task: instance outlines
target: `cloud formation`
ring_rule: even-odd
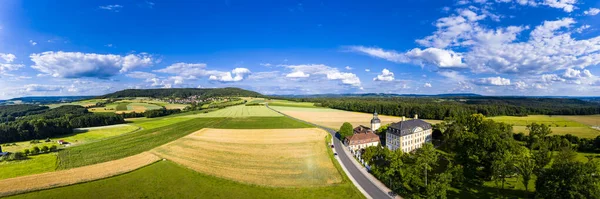
[[[588,10],[584,11],[584,15],[593,16],[594,16],[600,13],[600,9],[596,8],[591,8]]]
[[[163,73],[176,74],[180,76],[187,77],[191,79],[195,79],[198,77],[206,77],[210,80],[222,82],[236,82],[244,80],[252,72],[246,68],[235,68],[230,72],[214,70],[207,70],[207,65],[204,63],[187,63],[179,62],[162,69],[156,70],[153,72],[159,72]]]
[[[383,69],[381,74],[374,78],[373,80],[376,81],[393,81],[394,79],[394,73],[389,71],[388,69]]]
[[[475,84],[481,85],[498,86],[506,86],[511,85],[511,83],[510,79],[508,79],[500,77],[490,77],[486,78],[481,78],[475,81]]]
[[[323,75],[329,80],[341,80],[342,84],[351,85],[351,86],[360,87],[361,83],[360,79],[356,75],[356,74],[344,72],[340,72],[337,68],[335,68],[321,64],[307,64],[303,65],[283,65],[292,71],[286,75],[286,77],[299,78],[307,78],[312,76],[316,76]]]
[[[50,51],[37,54],[30,54],[31,61],[35,63],[31,67],[43,73],[54,77],[69,78],[91,77],[102,78],[107,78],[140,67],[152,66],[156,61],[149,55],[144,53],[138,54],[130,54],[125,56],[110,54],[100,54],[75,52]]]
[[[114,4],[115,5],[111,5],[99,6],[100,9],[106,10],[114,12],[119,12],[123,7],[122,5]]]
[[[16,60],[16,56],[13,54],[7,53],[9,54],[4,53],[0,53],[0,75],[6,75],[8,71],[14,71],[19,69],[23,67],[25,65],[21,64],[16,64],[12,63]]]

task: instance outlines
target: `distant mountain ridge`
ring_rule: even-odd
[[[211,97],[224,97],[229,96],[252,97],[262,97],[263,95],[259,93],[252,91],[231,87],[224,88],[175,88],[153,89],[128,89],[96,97],[99,98],[109,98],[132,97],[142,97],[165,98],[173,97],[176,98],[184,98],[192,96],[198,96],[206,98]]]
[[[14,98],[7,100],[0,100],[0,105],[7,104],[45,104],[56,103],[71,102],[85,99],[89,99],[94,97],[96,96],[29,96],[25,97],[22,97]]]
[[[459,93],[437,94],[432,95],[420,94],[401,94],[379,93],[363,93],[361,94],[320,94],[298,95],[270,95],[278,97],[297,98],[304,98],[327,97],[482,97],[483,95],[476,94],[472,93]]]
[[[600,102],[600,96],[489,96],[472,93],[458,93],[436,94],[429,95],[425,94],[401,94],[379,93],[363,93],[361,94],[319,94],[297,95],[269,95],[274,97],[293,98],[329,98],[352,97],[413,97],[418,98],[422,97],[439,98],[458,98],[462,97],[467,98],[527,98],[550,99],[556,98],[563,99],[576,99],[595,102]]]

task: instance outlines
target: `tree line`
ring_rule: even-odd
[[[83,107],[75,105],[65,105],[60,107],[48,110],[42,113],[24,116],[12,121],[0,123],[0,143],[22,141],[34,139],[43,139],[60,135],[69,134],[73,132],[73,128],[77,128],[108,125],[124,123],[123,117],[115,114],[95,114],[87,111],[87,109]]]
[[[485,97],[441,98],[427,97],[419,98],[397,97],[378,98],[374,97],[351,97],[349,98],[293,98],[288,100],[307,102],[313,102],[320,106],[344,110],[369,113],[378,112],[379,114],[395,116],[410,116],[418,114],[420,118],[442,120],[447,117],[454,117],[479,113],[488,116],[497,116],[501,115],[516,116],[524,116],[533,114],[552,115],[581,115],[600,114],[600,106],[596,103],[573,99],[537,98],[493,97]]]
[[[182,111],[179,109],[172,109],[160,108],[162,109],[151,110],[147,110],[144,112],[136,113],[138,112],[121,113],[116,115],[122,116],[124,118],[131,118],[142,117],[151,118],[165,116],[173,114],[181,113]]]
[[[14,121],[16,118],[24,116],[37,114],[45,112],[46,111],[50,109],[46,106],[42,106],[27,104],[21,104],[19,105],[10,105],[0,106],[0,123],[5,122]]]

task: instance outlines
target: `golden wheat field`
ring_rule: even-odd
[[[296,118],[316,124],[335,129],[339,129],[344,122],[349,122],[355,127],[359,125],[370,127],[370,122],[373,117],[373,114],[338,110],[334,109],[324,108],[312,108],[292,107],[270,106],[274,109],[292,117]],[[401,117],[380,115],[378,116],[381,121],[381,125],[397,122],[401,121]],[[433,124],[440,122],[441,121],[435,120],[424,120]]]
[[[323,186],[340,183],[342,179],[328,155],[325,142],[326,131],[314,128],[303,128],[301,129],[254,129],[250,130],[242,129],[204,129],[152,150],[159,156],[173,161],[199,172],[236,181],[267,186],[290,187]]]
[[[145,152],[140,154],[121,159],[93,165],[66,170],[37,174],[0,180],[0,197],[10,195],[32,191],[68,185],[95,180],[113,176],[132,171],[160,160],[160,158],[151,153]]]

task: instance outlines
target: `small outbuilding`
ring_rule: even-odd
[[[371,128],[361,125],[353,129],[353,135],[345,138],[344,143],[351,149],[355,151],[358,150],[363,149],[370,146],[376,146],[378,145],[380,141],[379,136],[375,134]]]

